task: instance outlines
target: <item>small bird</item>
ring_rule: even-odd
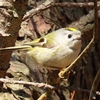
[[[1,48],[0,51],[7,51],[11,50],[9,51],[16,50],[25,50],[24,52],[29,56],[27,61],[35,62],[35,64],[39,65],[42,69],[42,67],[48,69],[55,70],[59,70],[69,65],[75,60],[79,53],[80,53],[82,44],[81,41],[81,32],[78,30],[74,28],[61,28],[48,34],[40,38],[33,40],[32,42],[26,43],[20,46],[11,47]],[[35,66],[30,66],[29,65],[30,69],[33,69],[31,68]]]

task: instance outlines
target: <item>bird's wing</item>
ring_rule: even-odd
[[[28,45],[33,47],[36,46],[41,46],[41,47],[47,43],[47,42],[46,38],[40,38],[38,39],[37,39],[27,43],[22,44],[24,45]]]
[[[57,45],[54,45],[52,37],[51,39],[47,39],[46,37],[42,37],[42,38],[37,39],[31,42],[23,44],[24,45],[28,45],[34,47],[36,46],[48,48],[52,48],[56,46]],[[51,41],[52,41],[52,42],[51,43]]]

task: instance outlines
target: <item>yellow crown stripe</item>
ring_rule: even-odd
[[[73,31],[77,31],[77,29],[73,28],[66,28],[66,30]]]

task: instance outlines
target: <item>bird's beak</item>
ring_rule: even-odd
[[[78,38],[74,38],[73,41],[76,40],[82,40],[82,37],[76,37]]]
[[[78,40],[82,40],[82,38],[80,37],[75,38]]]

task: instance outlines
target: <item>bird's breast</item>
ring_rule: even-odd
[[[48,69],[59,68],[57,69],[62,68],[68,66],[78,55],[80,51],[80,50],[73,51],[73,50],[67,47],[55,46],[57,47],[51,48],[45,48],[39,47],[35,47],[32,51],[28,52],[31,56],[36,63],[37,61],[37,65],[38,63],[39,65]]]

